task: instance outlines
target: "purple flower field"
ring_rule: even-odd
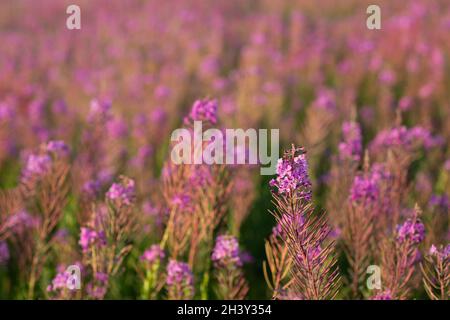
[[[207,299],[233,300],[250,299],[307,300],[340,299],[389,300],[421,299],[448,300],[450,292],[449,240],[450,176],[450,0],[376,1],[381,9],[381,29],[368,30],[366,9],[374,1],[358,0],[163,0],[38,0],[1,0],[0,13],[0,299],[168,299],[172,300]],[[173,158],[175,128],[192,133],[199,122],[206,128],[220,133],[232,129],[279,129],[279,154],[273,175],[261,175],[260,164],[176,163]],[[68,29],[66,8],[73,3],[80,7],[81,29]],[[252,158],[244,139],[244,150],[236,149],[231,158]],[[186,156],[197,159],[197,148]]]

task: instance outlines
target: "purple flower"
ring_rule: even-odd
[[[175,260],[170,260],[170,261],[167,267],[167,277],[166,281],[168,285],[183,283],[189,284],[192,285],[193,283],[193,277],[192,273],[188,264],[183,262],[179,262]]]
[[[12,215],[7,218],[5,224],[5,228],[9,229],[13,232],[18,233],[38,226],[40,222],[39,218],[31,215],[27,212],[23,210],[20,211]]]
[[[195,121],[207,121],[213,124],[217,124],[217,111],[218,107],[217,100],[211,100],[206,99],[202,100],[196,100],[193,105],[191,109],[190,114],[184,120],[184,124],[189,124]]]
[[[100,283],[105,284],[107,283],[109,278],[108,275],[108,274],[101,272],[97,272],[95,275],[95,279],[100,282]]]
[[[336,106],[336,97],[334,91],[327,89],[323,88],[318,91],[316,98],[313,103],[313,107],[314,106],[319,109],[322,109],[327,111],[331,111],[335,110]]]
[[[88,121],[92,122],[96,119],[99,119],[103,121],[110,119],[111,115],[111,107],[112,105],[110,101],[106,100],[99,100],[95,99],[91,101],[88,117]]]
[[[103,299],[107,292],[109,278],[107,274],[102,272],[97,272],[94,276],[93,282],[88,283],[86,287],[87,294],[92,298],[95,299]]]
[[[333,228],[330,232],[329,236],[331,239],[335,239],[335,240],[340,238],[342,233],[342,232],[341,228],[337,227]]]
[[[135,197],[135,183],[133,179],[123,178],[121,183],[113,183],[112,185],[106,194],[106,196],[109,200],[121,202],[119,203],[126,205],[131,205]]]
[[[69,240],[70,235],[68,230],[64,228],[62,228],[57,230],[54,236],[55,241],[58,243],[65,244],[63,243],[68,243],[68,238]]]
[[[87,294],[92,298],[98,300],[103,299],[107,292],[107,287],[101,286],[93,286],[90,282],[86,287]]]
[[[131,163],[135,166],[139,168],[143,168],[150,159],[154,152],[153,148],[150,146],[141,146],[138,150],[137,154],[131,161]]]
[[[386,290],[386,291],[378,293],[370,299],[373,300],[392,300],[392,298],[393,298],[391,293],[390,290]]]
[[[89,180],[83,184],[82,191],[86,194],[91,197],[95,197],[100,192],[102,185],[100,184],[102,183],[97,180]]]
[[[450,171],[450,159],[447,159],[444,164],[444,168],[446,171]]]
[[[97,244],[101,246],[105,246],[106,244],[106,237],[103,231],[98,232],[89,228],[85,227],[81,227],[81,231],[79,243],[82,248],[82,249],[85,253],[93,244]]]
[[[369,173],[363,175],[359,175],[355,176],[350,192],[350,201],[354,202],[354,203],[358,202],[362,203],[366,205],[372,204],[379,200],[380,194],[380,188],[382,181],[388,180],[390,177],[390,175],[382,164],[374,164],[371,169]]]
[[[23,176],[25,177],[36,176],[42,176],[49,172],[51,168],[52,162],[52,158],[48,155],[40,155],[30,154],[27,159],[25,168],[23,172]]]
[[[55,277],[53,279],[51,285],[50,284],[47,288],[47,291],[56,291],[58,290],[67,288],[67,281],[69,280],[70,274],[64,270],[62,271],[57,273]]]
[[[371,144],[372,151],[376,152],[387,148],[396,147],[400,147],[409,150],[413,149],[419,146],[422,146],[428,149],[438,146],[442,144],[442,138],[438,137],[433,137],[427,129],[417,126],[409,129],[404,126],[399,126],[401,127],[396,127],[389,130],[384,130],[378,133],[374,140]]]
[[[209,166],[201,165],[193,165],[195,166],[191,166],[192,170],[189,177],[189,182],[193,188],[202,188],[202,187],[210,185],[212,182],[212,177],[211,173],[210,168]]]
[[[194,209],[191,199],[192,201],[191,196],[187,193],[180,193],[174,195],[171,201],[171,205],[172,205],[177,208],[184,212],[191,213],[192,213]]]
[[[8,262],[10,255],[8,246],[6,242],[4,241],[0,241],[0,266],[4,265]]]
[[[311,198],[311,184],[308,173],[308,165],[305,154],[301,154],[293,158],[286,157],[278,160],[276,171],[277,175],[276,179],[272,179],[269,184],[273,187],[278,187],[278,194],[289,193],[293,193],[298,190],[300,190],[300,196],[309,201]]]
[[[434,244],[432,245],[431,246],[429,250],[429,254],[432,255],[437,255],[439,252],[435,245]]]
[[[351,189],[350,198],[352,202],[356,202],[361,201],[365,203],[370,203],[374,202],[378,199],[379,195],[379,190],[377,181],[375,181],[370,177],[359,176],[355,176]]]
[[[14,109],[9,105],[5,103],[0,103],[0,122],[7,122],[12,120],[14,116]]]
[[[396,81],[396,77],[395,73],[392,70],[386,69],[380,73],[379,78],[380,82],[384,84],[390,85],[392,84]]]
[[[165,255],[164,251],[163,251],[159,245],[155,244],[156,245],[152,245],[149,249],[145,250],[143,254],[140,258],[141,260],[150,263],[148,264],[153,264],[155,261],[164,259]]]
[[[171,92],[170,88],[167,87],[163,85],[158,85],[155,89],[154,94],[156,98],[160,99],[164,99],[170,96]]]
[[[430,207],[436,207],[441,209],[445,211],[450,209],[450,202],[448,196],[445,194],[441,194],[443,195],[432,195],[429,203]]]
[[[61,157],[64,157],[69,155],[70,153],[70,148],[66,145],[64,141],[56,140],[58,141],[49,141],[46,146],[47,151],[54,153]]]
[[[154,124],[158,124],[162,123],[166,120],[167,116],[166,111],[161,107],[157,107],[151,111],[150,116],[150,121]]]
[[[358,162],[360,159],[362,151],[362,144],[361,129],[358,123],[354,122],[345,122],[342,127],[343,137],[343,141],[339,145],[339,154],[341,159],[350,159]]]
[[[106,126],[108,134],[112,137],[116,139],[119,139],[124,137],[127,135],[128,129],[127,125],[125,121],[119,118],[114,118],[107,122]]]
[[[81,233],[79,243],[82,248],[83,251],[87,251],[90,245],[95,242],[96,236],[97,238],[97,234],[95,231],[88,228],[82,227],[81,229]]]
[[[244,265],[245,264],[253,263],[255,259],[251,254],[250,252],[246,251],[241,251],[239,255],[240,259]]]
[[[444,248],[443,255],[446,259],[447,258],[450,256],[450,244],[449,244]]]
[[[408,133],[408,138],[411,142],[410,143],[412,144],[417,143],[421,143],[427,149],[429,149],[442,145],[443,142],[442,137],[438,136],[432,136],[432,135],[429,130],[426,129],[418,126],[411,128]]]
[[[55,292],[66,289],[73,290],[77,290],[78,288],[76,286],[76,281],[77,281],[81,280],[74,277],[73,277],[71,273],[67,271],[66,267],[62,265],[59,265],[57,269],[58,271],[54,278],[53,279],[50,285],[47,286],[47,291],[50,292]],[[79,262],[75,263],[81,270],[81,266]]]
[[[422,222],[418,219],[414,220],[412,219],[408,219],[401,225],[397,225],[397,232],[396,239],[400,244],[406,241],[410,241],[413,243],[419,243],[423,241],[425,237],[425,228]]]
[[[450,254],[450,244],[449,244],[444,248],[441,246],[439,250],[435,245],[431,245],[430,249],[429,250],[429,254],[432,256],[436,256],[440,258],[447,259],[449,258]]]
[[[222,235],[217,237],[215,246],[213,250],[211,258],[214,263],[217,267],[226,266],[230,265],[231,266],[242,266],[242,262],[240,258],[240,254],[239,245],[236,237],[228,235]]]
[[[166,282],[168,289],[169,299],[191,299],[194,293],[193,280],[193,275],[191,269],[187,263],[179,262],[175,260],[170,260],[167,269],[167,275]]]
[[[413,101],[412,101],[411,97],[407,96],[405,96],[400,99],[398,103],[399,109],[403,111],[409,110],[412,106]]]

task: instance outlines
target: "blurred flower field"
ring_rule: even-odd
[[[2,0],[0,6],[0,299],[449,299],[450,115],[450,1],[442,0],[377,1],[382,13],[382,30],[368,30],[366,9],[373,1],[357,0],[244,0],[164,0],[77,0]],[[175,165],[171,160],[171,132],[177,128],[192,129],[192,121],[203,121],[204,126],[221,129],[231,128],[280,129],[280,159],[274,176],[261,175],[258,165]],[[81,9],[81,30],[66,29],[66,7],[75,2]],[[380,281],[369,282],[368,267],[379,270]],[[67,267],[81,271],[76,279]]]

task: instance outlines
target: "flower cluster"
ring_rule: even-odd
[[[317,93],[316,99],[313,102],[313,106],[319,109],[322,109],[326,111],[334,111],[336,107],[336,96],[334,91],[326,88],[320,88]]]
[[[50,156],[46,154],[42,155],[30,154],[27,159],[25,169],[24,167],[23,175],[24,177],[33,176],[42,176],[46,174],[50,171],[52,163],[52,160]]]
[[[95,245],[104,246],[106,245],[106,237],[104,232],[102,231],[99,232],[92,229],[86,227],[82,227],[81,230],[80,238],[79,243],[81,247],[84,252],[88,251],[91,246],[95,244]]]
[[[47,286],[47,292],[56,292],[60,290],[64,290],[67,289],[72,291],[77,290],[76,283],[76,281],[80,281],[76,279],[68,272],[64,266],[59,266],[58,268],[58,272],[54,278],[53,279],[50,285]]]
[[[50,173],[53,163],[52,157],[56,156],[60,158],[66,158],[70,153],[70,149],[67,144],[63,141],[59,140],[50,141],[43,145],[41,152],[37,153],[31,153],[26,157],[25,166],[22,171],[22,178],[24,182],[32,178],[40,178]]]
[[[141,260],[146,262],[150,264],[152,264],[158,260],[160,260],[164,259],[165,255],[165,253],[159,245],[155,244],[156,245],[152,245],[149,249],[145,250],[143,254],[140,258]]]
[[[306,200],[311,200],[311,184],[308,173],[308,165],[305,154],[301,154],[295,157],[291,156],[286,156],[278,160],[276,171],[277,177],[270,181],[270,186],[278,188],[278,194],[293,193],[297,193],[302,198]]]
[[[166,283],[169,295],[169,299],[192,299],[194,293],[194,289],[193,285],[194,281],[193,276],[191,269],[187,263],[181,262],[174,260],[170,260],[167,266],[167,274]]]
[[[445,194],[439,195],[433,194],[430,199],[429,205],[431,206],[429,207],[436,207],[444,211],[445,212],[449,210],[450,210],[450,202],[449,197]]]
[[[378,201],[380,197],[381,187],[381,183],[389,179],[391,175],[386,170],[384,166],[380,164],[374,164],[369,172],[365,174],[355,176],[350,192],[350,201],[355,202],[359,202],[367,205],[372,204]]]
[[[371,300],[392,300],[393,298],[391,293],[390,290],[385,290],[387,291],[380,292],[376,294],[376,295],[371,298]]]
[[[359,124],[355,122],[344,122],[342,127],[343,141],[339,145],[339,155],[341,159],[349,159],[358,162],[360,159],[362,151],[362,143],[361,128]]]
[[[440,250],[434,245],[431,245],[430,249],[429,250],[429,254],[432,256],[436,256],[440,257],[444,259],[448,259],[450,256],[450,244],[449,244]]]
[[[400,244],[406,241],[410,241],[413,243],[417,244],[423,241],[425,237],[425,228],[422,222],[418,219],[408,219],[401,225],[397,226],[396,235],[396,239]]]
[[[237,238],[233,236],[229,235],[222,235],[217,237],[215,246],[213,250],[211,258],[214,263],[217,267],[230,265],[233,266],[242,266],[242,262],[240,256],[239,244]]]
[[[193,285],[193,275],[191,270],[188,264],[183,262],[179,262],[175,260],[170,260],[167,269],[167,277],[166,281],[168,285],[182,284],[187,285]]]
[[[101,100],[95,99],[91,101],[88,117],[88,120],[91,122],[96,121],[94,120],[99,119],[102,121],[109,120],[111,117],[111,109],[112,105],[111,101],[107,100]]]
[[[399,147],[410,150],[418,146],[422,146],[427,149],[433,148],[442,144],[442,138],[433,136],[430,131],[422,127],[418,126],[409,129],[404,126],[396,127],[389,130],[380,131],[371,144],[371,148],[374,152],[388,148],[395,147]]]
[[[89,297],[93,299],[103,299],[107,293],[109,277],[106,273],[101,272],[97,272],[94,276],[92,282],[88,283],[86,287],[86,291]]]
[[[212,124],[217,124],[217,111],[218,107],[217,100],[203,99],[205,100],[199,100],[195,101],[192,107],[189,115],[184,120],[184,124],[189,124],[195,121],[206,121]]]
[[[64,141],[58,140],[54,140],[56,141],[49,141],[46,146],[46,150],[51,153],[53,153],[59,156],[60,157],[65,157],[69,155],[70,153],[70,148]]]
[[[135,181],[124,177],[122,177],[122,181],[119,183],[113,183],[112,185],[106,194],[107,198],[112,201],[116,201],[121,204],[126,205],[131,205],[135,197]]]
[[[17,233],[37,227],[39,225],[40,221],[39,217],[31,215],[27,211],[23,210],[21,210],[16,213],[13,214],[7,218],[5,223],[4,225],[5,227],[13,232]]]

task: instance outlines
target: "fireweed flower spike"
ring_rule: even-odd
[[[188,300],[194,298],[193,274],[188,264],[174,260],[170,260],[167,269],[166,287],[167,289],[168,299],[173,300]]]
[[[308,173],[308,166],[305,154],[301,153],[293,158],[282,158],[278,160],[276,171],[277,177],[270,181],[270,186],[277,188],[279,194],[293,194],[307,201],[311,200],[311,184]]]
[[[122,178],[120,183],[113,183],[112,185],[106,194],[106,198],[111,201],[116,203],[120,206],[125,205],[123,206],[128,206],[132,204],[134,200],[135,194],[135,183],[132,179]]]
[[[19,191],[24,202],[35,214],[35,221],[39,221],[36,226],[35,231],[35,241],[31,242],[34,247],[32,251],[31,263],[28,264],[28,292],[27,296],[30,300],[34,297],[35,286],[40,277],[41,272],[46,260],[48,253],[48,247],[52,244],[57,226],[62,217],[64,208],[67,201],[69,190],[68,180],[70,169],[70,165],[67,157],[68,147],[61,141],[50,141],[49,143],[41,145],[39,152],[29,155],[25,167],[22,172]]]
[[[122,175],[117,183],[113,183],[105,195],[106,205],[97,207],[93,214],[90,221],[86,227],[82,227],[79,243],[83,250],[83,262],[88,268],[94,279],[90,284],[91,291],[90,296],[95,299],[103,299],[107,292],[110,280],[118,271],[121,266],[123,261],[132,248],[131,238],[136,223],[136,219],[134,211],[135,195],[135,184],[133,180]]]
[[[361,162],[362,148],[362,133],[360,123],[353,121],[347,121],[342,126],[342,136],[341,141],[338,146],[338,155],[334,157],[331,162],[331,169],[327,177],[327,183],[329,186],[329,192],[327,197],[326,206],[328,210],[329,218],[335,230],[344,230],[347,223],[346,219],[348,208],[348,203],[349,191],[357,174],[357,170]]]
[[[213,250],[211,258],[215,268],[215,276],[217,280],[217,285],[216,292],[219,299],[232,300],[244,299],[248,291],[248,286],[241,268],[242,266],[238,241],[235,236],[226,235],[222,235],[217,237],[214,249]]]
[[[285,242],[288,248],[292,264],[291,277],[293,282],[289,287],[290,295],[304,299],[331,299],[336,296],[339,285],[339,276],[336,264],[336,260],[333,255],[334,243],[327,239],[330,230],[323,215],[315,216],[313,207],[311,203],[311,185],[308,174],[306,156],[303,148],[297,148],[293,145],[291,149],[286,151],[277,168],[277,177],[269,183],[276,189],[272,192],[275,209],[273,213],[285,236]]]
[[[74,298],[78,292],[78,288],[76,287],[76,283],[77,279],[76,279],[69,273],[64,265],[60,265],[57,269],[57,273],[51,282],[52,283],[47,286],[46,290],[50,297],[50,298],[59,300],[66,299]],[[77,262],[76,264],[81,270],[82,266]],[[72,287],[68,286],[71,285]]]
[[[375,205],[380,197],[380,192],[377,177],[365,167],[365,172],[356,175],[350,190],[350,194],[346,202],[348,205],[343,207],[344,222],[342,226],[342,241],[349,265],[349,281],[351,284],[351,294],[353,298],[361,298],[360,286],[365,274],[369,259],[371,239],[373,228],[373,222],[376,209]]]
[[[223,224],[228,208],[231,191],[231,175],[228,169],[223,165],[176,165],[169,158],[169,162],[164,165],[162,177],[164,202],[168,209],[169,213],[162,239],[160,244],[163,249],[167,248],[168,256],[174,259],[178,259],[186,254],[188,264],[196,275],[199,275],[199,297],[206,300],[210,291],[211,254],[214,244],[214,236],[219,225]],[[187,129],[192,130],[192,120],[202,120],[211,124],[216,121],[216,101],[205,100],[195,102],[185,123]]]
[[[390,238],[385,240],[381,247],[381,267],[384,271],[382,274],[382,281],[383,287],[391,292],[392,299],[403,299],[407,298],[410,290],[409,282],[414,271],[417,260],[418,246],[424,239],[425,235],[425,228],[419,217],[421,215],[421,211],[417,205],[414,211],[414,215],[398,226]]]
[[[140,258],[141,262],[144,272],[144,278],[142,290],[141,295],[143,299],[154,299],[164,284],[159,275],[160,269],[162,262],[166,255],[164,251],[159,244],[151,245],[149,249],[145,250],[143,254]]]

